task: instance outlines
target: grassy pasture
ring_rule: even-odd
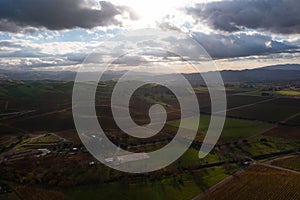
[[[35,139],[30,142],[31,143],[35,144],[36,143],[56,143],[60,141],[59,139],[51,135],[46,136],[40,137]]]
[[[272,94],[286,96],[300,96],[300,92],[299,91],[287,90],[279,90],[281,91],[276,91],[272,92]]]
[[[270,91],[256,90],[254,91],[250,91],[238,94],[240,95],[255,96],[262,96],[263,93],[266,93],[270,95],[271,96],[288,96],[293,97],[300,96],[300,92],[299,91],[291,90],[286,90]]]
[[[213,151],[206,156],[205,158],[201,159],[199,159],[199,149],[189,148],[178,160],[166,168],[171,169],[173,169],[178,167],[187,168],[194,168],[199,166],[202,165],[217,163],[222,161],[217,153]]]
[[[69,104],[71,103],[71,98],[73,83],[69,82],[48,82],[14,82],[6,83],[1,85],[0,94],[0,101],[5,103],[0,105],[2,110],[8,101],[8,110],[35,110],[44,111],[54,109],[62,105]]]
[[[31,99],[38,97],[41,93],[50,93],[54,92],[61,93],[68,93],[72,92],[73,84],[72,82],[48,82],[44,81],[46,82],[25,82],[27,83],[21,82],[14,82],[3,84],[2,83],[2,87],[0,91],[0,97],[10,98],[14,98]]]
[[[189,200],[213,185],[217,183],[223,179],[228,176],[225,172],[224,168],[220,167],[216,167],[208,169],[196,171],[191,174],[174,175],[173,177],[164,177],[160,180],[149,182],[149,181],[133,183],[128,183],[124,180],[122,180],[118,183],[113,183],[102,185],[89,185],[69,188],[64,190],[64,193],[72,199],[76,200],[87,199],[121,199],[136,200],[140,199],[151,200],[160,200],[164,199],[181,200]]]
[[[231,147],[230,147],[228,152],[235,153],[242,155],[250,156],[250,157],[277,153],[287,151],[292,151],[296,149],[299,144],[296,143],[296,142],[283,139],[274,137],[264,136],[257,136],[257,137],[249,139],[247,143],[246,144],[238,145]]]

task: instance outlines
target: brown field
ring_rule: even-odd
[[[211,191],[201,198],[200,199],[210,200],[214,199],[223,200],[251,200],[256,199],[285,200],[294,200],[299,199],[300,195],[300,175],[295,173],[284,171],[279,170],[257,165],[250,167],[250,169],[243,172],[232,179],[229,182],[225,183],[218,188]]]
[[[254,96],[238,95],[233,95],[227,94],[227,108],[230,109],[234,108],[251,104],[260,103],[258,102],[264,101],[269,99],[271,98],[262,97],[258,96]],[[202,106],[201,109],[202,112],[208,113],[212,112],[211,111],[210,101],[207,106]]]
[[[40,189],[36,189],[31,187],[23,186],[19,186],[15,188],[16,191],[21,198],[23,200],[69,200],[69,198],[62,193],[57,191]]]
[[[75,128],[72,116],[72,111],[69,109],[62,109],[64,110],[55,111],[43,114],[39,114],[34,116],[19,118],[21,119],[15,119],[10,121],[9,123],[11,126],[20,128],[29,131],[60,131],[64,130],[73,129]]]
[[[204,92],[200,93],[196,93],[198,100],[200,109],[201,108],[210,107],[211,102],[209,93],[207,92],[202,93]]]
[[[296,155],[294,156],[290,156],[285,158],[279,159],[277,159],[271,162],[272,165],[274,165],[285,168],[289,169],[294,170],[300,171],[300,155]]]
[[[227,114],[229,116],[247,119],[258,120],[266,121],[271,122],[278,122],[283,121],[292,116],[300,112],[300,100],[298,99],[286,98],[278,98],[268,102],[260,103],[247,107],[229,111]]]
[[[286,124],[294,126],[300,126],[300,115],[297,116],[287,121]]]
[[[277,137],[287,139],[296,141],[300,141],[300,126],[279,126],[275,128],[264,133],[264,135]]]
[[[75,145],[80,145],[82,143],[80,139],[76,130],[64,130],[66,131],[56,132],[55,133],[55,134],[66,139],[67,140],[71,142]]]

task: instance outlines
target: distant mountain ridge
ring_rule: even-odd
[[[288,64],[286,65],[276,65],[259,68],[248,70],[229,70],[219,71],[225,83],[236,82],[261,82],[284,81],[300,81],[300,64]],[[74,81],[76,76],[76,72],[72,71],[16,71],[6,70],[0,69],[0,80],[12,80],[35,81],[41,80],[60,81]],[[103,80],[112,80],[117,79],[125,72],[106,71],[103,76]],[[199,80],[199,74],[183,74],[189,80],[203,82],[203,80]],[[171,74],[161,75],[173,81],[175,77]],[[95,76],[95,73],[86,71],[87,75]],[[217,72],[207,72],[208,75]]]
[[[274,70],[300,70],[300,64],[286,64],[284,65],[274,65],[261,68],[259,69]]]

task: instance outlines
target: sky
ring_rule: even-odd
[[[106,1],[84,0],[0,0],[0,69],[15,70],[77,70],[86,57],[104,42],[126,31],[148,28],[160,28],[166,30],[178,31],[188,34],[204,48],[215,62],[219,70],[230,69],[234,70],[249,69],[278,64],[300,64],[300,0],[164,0],[118,0]],[[122,60],[128,64],[136,64],[136,56]],[[161,56],[152,55],[151,59],[161,60]]]

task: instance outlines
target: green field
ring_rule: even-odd
[[[226,118],[225,124],[221,136],[221,140],[228,140],[244,138],[248,137],[268,128],[272,126],[272,125],[267,123],[255,121],[245,120],[238,119]],[[200,119],[200,123],[198,131],[203,134],[205,134],[207,130],[210,120],[210,116],[206,115],[201,115]],[[182,123],[182,127],[186,129],[190,129],[191,125],[195,123],[195,121],[199,121],[199,118],[187,118],[189,119],[184,119]],[[179,127],[180,123],[180,120],[178,120],[169,122],[167,123],[172,126]]]
[[[180,158],[168,167],[169,170],[169,168],[172,169],[178,167],[191,168],[195,168],[201,165],[217,163],[222,161],[217,153],[213,151],[208,154],[205,158],[201,159],[199,159],[199,149],[191,148],[189,148]]]
[[[242,92],[244,93],[239,93],[239,95],[244,96],[244,95],[247,96],[262,96],[262,92],[264,91],[258,90],[251,90],[253,91]]]
[[[9,84],[3,84],[1,89],[0,92],[0,97],[4,98],[15,98],[30,99],[39,97],[40,94],[45,93],[55,93],[53,92],[62,93],[68,93],[72,92],[73,84],[72,82],[48,82],[44,81],[46,82],[25,82],[27,83],[21,82],[12,82]]]
[[[1,104],[0,112],[5,106],[8,102],[5,112],[15,111],[22,110],[36,110],[43,111],[56,109],[58,106],[68,104],[71,102],[73,83],[71,82],[46,82],[48,81],[40,82],[28,82],[16,81],[12,81],[1,85],[0,94],[0,100]]]
[[[300,96],[300,92],[299,91],[291,90],[285,90],[271,91],[255,90],[256,91],[252,91],[241,93],[238,95],[255,96],[262,96],[263,93],[268,94],[270,95],[268,96],[293,96],[291,97],[296,96]]]
[[[37,143],[56,143],[60,141],[60,140],[55,137],[51,135],[45,135],[47,136],[40,137],[35,139],[29,142],[34,144]]]
[[[287,90],[279,90],[281,91],[276,91],[272,92],[273,94],[287,96],[300,96],[300,92],[299,91]]]
[[[245,144],[233,146],[229,148],[228,152],[236,153],[240,155],[244,155],[252,157],[261,155],[272,154],[287,151],[292,151],[296,150],[299,145],[299,143],[293,141],[287,140],[280,138],[265,136],[257,136],[257,137],[249,139]]]
[[[215,167],[209,169],[196,171],[191,174],[174,175],[171,177],[166,177],[156,181],[150,182],[146,180],[143,182],[139,182],[132,184],[126,183],[126,180],[122,180],[118,183],[114,183],[102,185],[91,185],[85,186],[73,187],[69,189],[65,189],[63,192],[68,195],[72,199],[76,200],[89,199],[120,199],[137,200],[141,199],[146,200],[161,200],[165,199],[180,200],[189,200],[196,196],[211,186],[212,186],[228,176],[225,172],[224,168],[220,167]]]

